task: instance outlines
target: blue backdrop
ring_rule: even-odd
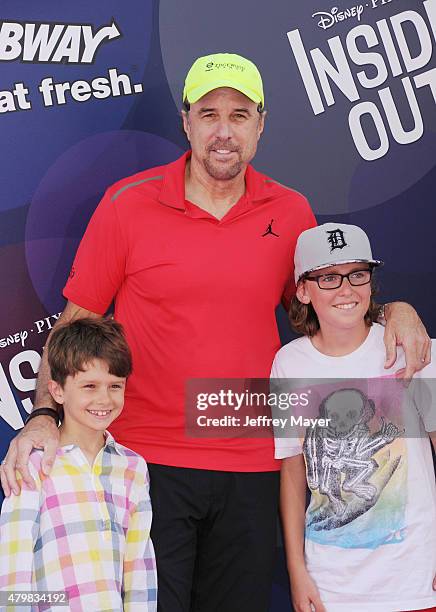
[[[157,0],[52,2],[47,0],[33,4],[20,0],[4,0],[0,25],[0,124],[1,128],[0,275],[0,457],[31,407],[41,348],[55,319],[65,304],[60,293],[79,241],[89,219],[106,187],[123,176],[173,160],[188,146],[180,128],[179,108],[184,75],[195,57],[217,51],[236,52],[251,58],[260,67],[266,90],[267,123],[254,166],[307,195],[320,222],[333,219],[362,225],[371,236],[374,252],[387,263],[379,276],[382,300],[402,299],[415,304],[433,338],[436,333],[436,292],[433,287],[436,156],[436,65],[434,49],[436,28],[436,0],[370,0],[361,4],[341,0],[327,7],[318,0],[277,0],[266,9],[248,0],[231,1]],[[289,610],[286,573],[282,560],[277,566],[272,607],[275,612]],[[278,312],[283,340],[290,336],[283,312]]]

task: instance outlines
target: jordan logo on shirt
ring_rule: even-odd
[[[334,230],[325,232],[328,234],[327,240],[330,245],[330,252],[332,252],[336,249],[341,249],[348,245],[345,241],[343,231],[339,229]]]
[[[270,223],[269,223],[265,232],[265,233],[262,234],[262,237],[264,237],[270,234],[271,235],[278,237],[279,237],[279,235],[273,231],[272,226],[274,219],[272,219]]]

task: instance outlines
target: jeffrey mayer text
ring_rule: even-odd
[[[299,427],[313,427],[317,426],[322,427],[328,427],[330,423],[331,419],[325,418],[311,418],[300,416],[297,417],[293,415],[287,418],[274,418],[263,415],[255,417],[246,416],[243,426],[248,427],[273,426],[274,427],[283,429],[286,427],[298,426]]]
[[[271,427],[283,429],[294,426],[303,427],[328,427],[330,423],[331,419],[325,418],[308,418],[301,416],[296,417],[292,415],[288,418],[274,418],[263,415],[255,417],[246,416],[244,421],[238,417],[228,415],[221,417],[209,417],[202,415],[197,418],[197,425],[201,427]]]

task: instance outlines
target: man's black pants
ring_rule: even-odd
[[[279,474],[275,472],[249,473],[190,469],[148,464],[150,474],[153,515],[151,534],[156,554],[158,577],[158,612],[268,612],[275,553],[279,482]]]

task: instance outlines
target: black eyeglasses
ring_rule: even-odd
[[[366,269],[362,270],[356,270],[346,274],[335,273],[318,275],[319,276],[307,276],[303,280],[316,281],[320,289],[330,290],[339,288],[342,285],[344,278],[347,278],[351,286],[361,286],[367,284],[371,281],[372,269]]]

